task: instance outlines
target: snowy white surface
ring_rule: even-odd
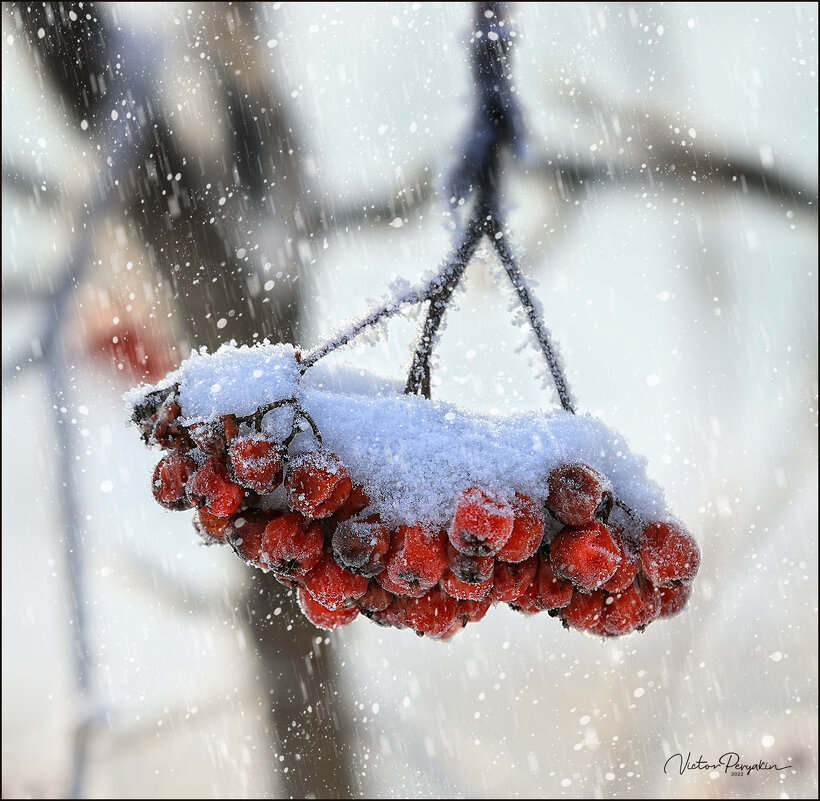
[[[647,522],[666,516],[663,493],[657,484],[646,476],[647,460],[633,453],[622,436],[589,414],[574,415],[561,410],[502,414],[482,413],[398,392],[389,378],[342,363],[322,372],[319,363],[305,373],[305,386],[300,382],[293,348],[286,345],[259,345],[252,347],[222,346],[215,354],[195,353],[158,385],[131,390],[125,397],[127,403],[136,404],[147,391],[177,383],[183,420],[192,423],[232,414],[245,417],[268,403],[295,397],[317,424],[325,446],[337,455],[355,482],[363,485],[373,507],[390,526],[423,524],[439,528],[448,528],[458,496],[473,485],[509,501],[517,491],[542,502],[547,497],[549,470],[562,464],[580,461],[590,465],[610,480],[614,494]]]

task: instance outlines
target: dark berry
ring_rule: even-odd
[[[621,561],[621,549],[606,526],[596,521],[592,521],[581,528],[566,528],[557,534],[550,546],[550,560],[556,575],[570,581],[579,588],[590,591],[599,587],[614,575]]]
[[[393,600],[394,596],[381,587],[375,580],[370,580],[367,591],[357,602],[359,609],[366,615],[382,611],[388,607]]]
[[[149,441],[158,444],[166,449],[186,452],[194,448],[194,444],[186,429],[180,421],[181,407],[172,395],[164,401],[159,410]]]
[[[276,573],[291,576],[305,576],[318,562],[322,554],[324,539],[321,527],[317,522],[309,520],[298,513],[290,513],[277,516],[268,523],[264,531],[262,545],[271,569]]]
[[[162,458],[155,468],[152,480],[152,489],[155,500],[163,507],[170,510],[179,511],[189,508],[193,505],[186,495],[186,484],[197,469],[197,464],[190,458],[179,453],[171,453]]]
[[[532,500],[526,496],[516,493],[512,505],[514,516],[513,528],[511,536],[504,546],[497,552],[497,558],[505,562],[517,563],[529,559],[536,551],[544,535],[545,521],[541,507]]]
[[[369,577],[374,576],[384,570],[390,543],[390,533],[380,522],[377,515],[365,520],[349,520],[339,523],[332,535],[332,548],[337,562],[347,570]]]
[[[449,540],[456,549],[467,554],[479,556],[494,555],[502,548],[511,537],[514,523],[514,512],[508,504],[495,500],[478,488],[473,487],[464,491],[457,502],[454,519],[449,531]]]
[[[332,630],[351,622],[359,615],[359,610],[356,606],[346,607],[331,610],[323,606],[317,601],[303,588],[299,588],[297,592],[297,598],[299,606],[305,617],[314,625],[321,629]]]
[[[654,523],[646,528],[640,543],[640,556],[643,572],[651,582],[657,586],[666,586],[678,581],[687,582],[694,578],[699,568],[701,559],[699,547],[690,533],[671,524],[663,523]]]
[[[235,438],[229,448],[229,462],[233,476],[237,483],[260,494],[272,493],[282,481],[282,447],[275,443],[258,437]]]
[[[459,580],[466,583],[478,583],[483,582],[492,577],[495,561],[493,555],[481,556],[476,556],[460,552],[447,540],[445,544],[445,552],[447,565],[451,573]]]
[[[244,496],[244,490],[230,479],[226,466],[214,457],[209,457],[190,478],[187,485],[187,492],[190,499],[199,507],[218,517],[228,517],[239,508]]]
[[[577,527],[592,521],[599,508],[603,509],[611,505],[611,496],[607,480],[594,469],[583,463],[571,463],[554,469],[549,473],[547,505],[554,515],[564,524]]]

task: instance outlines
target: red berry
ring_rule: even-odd
[[[273,492],[282,481],[282,448],[276,443],[255,437],[234,439],[229,448],[229,461],[234,478],[238,484],[261,494]]]
[[[557,534],[550,546],[550,560],[556,575],[570,581],[579,588],[590,591],[599,587],[614,575],[621,561],[621,550],[608,529],[602,524],[596,521],[592,521],[582,528],[566,528]]]
[[[477,487],[471,487],[463,492],[457,503],[454,519],[449,532],[449,540],[457,550],[472,555],[483,556],[497,553],[511,537],[514,523],[514,514],[512,509],[507,503],[496,501]]]
[[[388,607],[393,600],[395,596],[383,589],[375,580],[370,580],[367,591],[357,602],[359,609],[366,615],[382,611]]]
[[[339,523],[332,536],[332,548],[337,562],[347,570],[366,576],[371,577],[384,570],[390,543],[390,533],[380,522],[377,515],[365,520],[349,520]]]
[[[578,527],[592,521],[599,508],[603,510],[611,506],[612,498],[607,480],[594,469],[583,463],[571,463],[553,469],[548,476],[549,493],[547,499],[547,505],[556,517],[564,524]]]
[[[517,563],[510,563],[499,561],[495,563],[491,600],[499,602],[506,602],[513,601],[524,593],[532,583],[537,571],[539,561],[537,557],[532,557],[525,561]]]
[[[691,595],[692,589],[692,584],[681,584],[672,586],[659,588],[659,592],[661,607],[659,617],[664,618],[671,617],[678,614],[686,605]]]
[[[179,453],[171,453],[162,458],[155,468],[152,480],[152,489],[155,500],[166,509],[178,511],[191,508],[192,504],[188,498],[185,490],[187,482],[197,469],[197,464],[190,458]]]
[[[392,627],[399,629],[405,628],[404,619],[404,610],[405,598],[401,597],[393,597],[391,603],[383,609],[368,614],[369,619],[381,626]]]
[[[366,577],[351,573],[340,567],[329,553],[325,553],[316,565],[307,575],[305,579],[305,587],[314,599],[328,609],[334,610],[349,606],[355,601],[366,593],[369,581]]]
[[[416,597],[420,597],[429,591],[431,585],[418,583],[412,584],[402,581],[393,581],[386,570],[384,570],[374,577],[377,583],[390,594],[397,596]]]
[[[660,596],[656,588],[646,582],[637,582],[622,593],[611,596],[611,601],[605,608],[603,619],[603,629],[612,636],[620,636],[645,626],[659,615],[661,608]]]
[[[544,535],[545,521],[541,507],[528,497],[517,493],[511,505],[515,514],[512,534],[507,542],[497,553],[497,558],[506,562],[521,562],[530,558],[536,551]]]
[[[622,592],[632,585],[640,567],[640,561],[631,544],[626,540],[624,531],[621,527],[610,526],[610,530],[616,543],[620,547],[621,562],[612,577],[602,584],[601,588],[611,593]]]
[[[217,421],[202,421],[204,422],[194,423],[189,427],[188,432],[194,443],[206,454],[210,456],[215,456],[221,460],[224,460],[226,453],[226,444],[222,424]]]
[[[478,622],[484,617],[493,603],[488,595],[487,597],[481,600],[460,600],[457,609],[457,615],[464,625],[470,622]]]
[[[678,581],[688,582],[694,578],[700,566],[700,550],[695,540],[689,532],[667,523],[652,523],[644,532],[640,545],[640,556],[643,572],[651,582],[657,586],[666,586]]]
[[[231,518],[220,518],[210,514],[205,509],[200,509],[195,512],[193,522],[195,528],[202,538],[208,543],[215,541],[223,541],[225,537]]]
[[[445,552],[447,564],[450,571],[456,578],[465,583],[478,583],[483,582],[492,577],[495,561],[493,555],[477,556],[463,553],[454,548],[448,539],[445,543]]]
[[[369,504],[370,500],[364,491],[362,485],[356,485],[352,487],[347,498],[334,515],[334,519],[339,522],[347,520],[359,512],[365,509]]]
[[[249,564],[267,571],[269,566],[263,548],[263,538],[265,529],[274,513],[249,510],[236,518],[230,525],[228,538],[238,556]]]
[[[451,597],[463,600],[471,600],[478,601],[488,597],[493,585],[493,581],[492,577],[480,582],[467,583],[461,580],[448,569],[445,572],[441,580],[441,586]]]
[[[324,537],[321,527],[317,522],[308,520],[298,513],[278,515],[268,523],[263,533],[262,548],[267,557],[270,568],[278,574],[293,576],[304,576],[318,563],[323,551]]]
[[[570,603],[573,592],[572,584],[562,579],[555,574],[549,559],[539,559],[537,574],[532,586],[536,587],[538,603],[541,609],[550,609],[563,608]]]
[[[401,526],[394,532],[386,564],[386,572],[392,582],[399,586],[406,586],[405,594],[410,595],[409,590],[431,587],[438,583],[444,572],[446,566],[443,542],[441,538],[433,532],[418,526]],[[386,590],[390,588],[382,584]]]
[[[359,615],[359,609],[355,606],[341,608],[333,610],[325,608],[318,602],[303,588],[299,588],[297,592],[297,598],[299,606],[305,617],[312,623],[319,628],[327,630],[332,630],[351,622]]]
[[[607,594],[600,590],[587,594],[574,590],[570,603],[561,610],[559,614],[564,622],[574,628],[583,630],[592,628],[601,620],[604,612],[604,605]]]
[[[204,507],[208,512],[218,517],[228,517],[239,508],[244,496],[244,492],[242,488],[230,480],[226,466],[214,457],[209,457],[189,480],[187,486],[187,492],[190,499],[200,508]]]
[[[419,634],[426,634],[434,638],[440,637],[455,623],[458,606],[458,601],[451,597],[439,587],[434,587],[430,591],[420,598],[410,598],[405,601],[403,611],[404,624]]]
[[[338,510],[347,498],[352,488],[352,482],[336,457],[326,452],[313,452],[291,459],[285,479],[288,503],[291,509],[298,511],[310,518],[319,519],[328,517]]]
[[[226,415],[221,417],[219,421],[224,435],[225,442],[229,445],[238,434],[239,429],[237,419],[232,415]]]

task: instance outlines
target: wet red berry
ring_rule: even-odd
[[[478,622],[484,617],[492,605],[491,598],[488,596],[480,600],[459,600],[457,610],[457,617],[462,621],[464,625],[471,622]]]
[[[210,514],[205,509],[200,509],[195,512],[193,521],[195,529],[206,542],[219,541],[224,540],[232,518],[220,518]]]
[[[328,609],[334,610],[349,606],[367,592],[369,582],[366,577],[351,573],[340,567],[329,553],[325,553],[316,565],[305,577],[305,587],[316,601]]]
[[[356,606],[344,607],[332,610],[325,607],[317,601],[303,588],[299,588],[297,592],[297,598],[300,609],[306,618],[317,627],[326,630],[332,630],[351,622],[359,615],[359,610]]]
[[[275,517],[267,525],[263,533],[262,547],[267,557],[270,568],[278,574],[293,576],[304,576],[318,563],[323,551],[324,536],[321,527],[317,522],[309,520],[298,513],[290,513]]]
[[[681,584],[668,587],[662,587],[658,589],[661,605],[659,617],[666,618],[676,615],[684,609],[691,595],[692,589],[692,584]]]
[[[267,570],[269,566],[263,548],[263,536],[266,527],[275,513],[249,510],[235,518],[229,525],[226,536],[237,554],[246,562],[256,567]]]
[[[621,550],[608,529],[601,523],[593,521],[580,528],[565,528],[557,534],[550,546],[550,561],[556,575],[570,581],[577,587],[590,591],[599,587],[614,575],[621,561]]]
[[[616,593],[627,589],[633,582],[640,568],[640,561],[632,546],[626,538],[625,533],[620,527],[611,526],[610,531],[620,550],[621,560],[616,571],[611,578],[602,584],[601,588],[611,593]]]
[[[599,590],[587,594],[574,590],[569,604],[560,610],[559,615],[565,623],[574,628],[584,630],[594,627],[602,618],[604,611],[605,600],[607,596],[606,592]]]
[[[699,568],[701,559],[699,547],[690,533],[671,524],[665,523],[654,523],[646,528],[640,543],[640,556],[643,572],[651,582],[657,586],[666,586],[678,581],[687,582],[694,578]]]
[[[380,586],[375,580],[370,580],[366,593],[357,601],[357,605],[364,614],[369,614],[382,611],[388,607],[395,597]]]
[[[353,485],[347,498],[334,514],[334,520],[341,522],[347,520],[361,511],[367,508],[370,502],[361,485]]]
[[[583,463],[571,463],[553,469],[549,475],[547,505],[554,515],[565,525],[578,527],[592,521],[597,511],[611,506],[611,494],[607,480],[594,469]]]
[[[404,625],[420,634],[425,634],[434,638],[441,637],[454,623],[458,609],[458,601],[451,597],[439,587],[434,587],[422,597],[407,599],[404,605],[403,613]]]
[[[288,503],[291,509],[298,511],[310,518],[321,519],[329,516],[338,511],[349,495],[352,488],[352,482],[336,457],[326,452],[312,452],[295,458],[290,461],[285,479]]]
[[[506,562],[520,562],[530,558],[536,551],[544,535],[545,521],[541,507],[532,500],[526,496],[516,493],[512,505],[514,516],[513,528],[511,536],[504,546],[496,554],[497,558]]]
[[[186,486],[188,481],[197,469],[197,464],[190,458],[179,453],[171,453],[162,458],[155,468],[152,480],[152,490],[155,500],[166,509],[177,511],[191,508],[192,504],[186,494]]]
[[[603,629],[612,636],[619,636],[627,634],[648,624],[659,615],[661,608],[661,600],[658,590],[646,581],[636,583],[621,593],[611,596],[611,601],[606,605],[603,618]]]
[[[233,439],[228,452],[229,462],[234,479],[240,485],[261,494],[272,493],[282,481],[282,447],[273,442],[255,437]]]
[[[332,535],[332,549],[337,562],[347,570],[369,577],[374,576],[384,570],[390,543],[390,533],[376,515],[365,520],[349,520],[339,523]]]
[[[478,488],[473,487],[464,491],[457,501],[454,519],[449,531],[449,540],[456,549],[470,555],[483,556],[496,554],[511,537],[514,523],[514,511],[508,504],[494,499]]]
[[[539,560],[536,556],[518,563],[510,563],[499,561],[495,563],[493,582],[491,597],[493,601],[502,602],[508,602],[513,601],[522,595],[532,583],[536,574]]]
[[[244,496],[244,490],[230,479],[226,466],[214,457],[209,457],[191,477],[187,484],[187,494],[197,507],[204,508],[210,513],[218,517],[228,517],[239,508]]]

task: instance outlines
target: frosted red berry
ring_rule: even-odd
[[[473,600],[477,601],[488,597],[493,585],[493,581],[492,577],[479,582],[463,582],[447,568],[441,580],[441,586],[451,597],[463,600]]]
[[[511,537],[514,523],[514,513],[512,508],[504,502],[493,498],[478,488],[472,487],[463,492],[457,502],[454,518],[448,534],[450,542],[459,551],[475,556],[495,555]]]
[[[456,619],[458,608],[458,601],[450,596],[439,587],[434,587],[430,591],[420,598],[408,598],[404,604],[403,611],[404,625],[420,634],[425,634],[434,638],[441,637],[453,624]]]
[[[457,617],[462,621],[464,625],[471,622],[478,622],[484,617],[492,605],[491,598],[488,596],[480,600],[459,600],[457,610]]]
[[[227,517],[238,509],[244,497],[244,490],[230,479],[226,466],[215,457],[209,457],[190,478],[187,485],[187,493],[192,502],[199,508],[203,507],[210,513],[218,517]]]
[[[174,452],[163,457],[156,466],[152,478],[152,490],[155,500],[166,509],[177,511],[191,508],[192,504],[186,493],[186,484],[197,469],[197,464],[190,458],[179,453]]]
[[[508,602],[513,601],[522,595],[532,583],[536,574],[539,560],[536,556],[522,562],[510,563],[499,561],[495,563],[491,599],[498,602]]]
[[[584,463],[570,463],[553,469],[548,476],[548,489],[547,506],[558,519],[566,525],[578,527],[592,521],[597,511],[607,509],[611,504],[612,498],[608,482],[600,473]]]
[[[599,587],[614,575],[621,561],[621,549],[606,526],[596,521],[592,521],[581,528],[565,528],[557,534],[550,546],[550,562],[556,575],[570,581],[577,587],[590,591]]]
[[[266,527],[274,513],[250,510],[234,518],[228,528],[227,537],[235,551],[245,562],[266,571],[269,567],[263,548],[263,536]]]
[[[386,563],[386,572],[390,580],[399,586],[406,586],[408,590],[433,587],[443,575],[446,565],[443,541],[436,533],[419,526],[401,526],[394,532]]]
[[[375,576],[384,570],[390,543],[390,533],[376,515],[365,520],[349,520],[339,523],[332,535],[332,549],[337,562],[347,570],[369,577]]]
[[[159,407],[150,436],[149,441],[158,444],[166,449],[186,452],[194,448],[194,444],[189,435],[187,430],[180,421],[181,413],[181,407],[174,396],[169,396]]]
[[[661,600],[658,590],[647,582],[638,581],[622,593],[611,596],[611,601],[606,605],[603,618],[603,629],[612,636],[621,636],[646,626],[660,614],[661,606]]]
[[[206,542],[219,541],[223,541],[228,530],[232,518],[220,518],[210,514],[205,509],[200,509],[195,512],[194,517],[194,527]]]
[[[640,543],[640,558],[643,571],[649,580],[657,586],[667,586],[674,582],[690,582],[695,576],[699,568],[701,559],[699,547],[690,533],[674,525],[666,523],[653,523],[646,528]]]
[[[303,588],[299,588],[297,592],[297,598],[299,606],[303,614],[313,625],[325,630],[332,630],[351,622],[359,615],[359,610],[356,606],[344,607],[332,610],[325,607],[317,601]]]
[[[293,576],[304,576],[318,563],[323,551],[324,537],[321,527],[317,522],[309,520],[297,512],[275,516],[266,526],[263,534],[262,547],[266,555],[270,568],[278,574]]]
[[[589,593],[584,593],[574,590],[569,604],[560,610],[559,615],[566,624],[577,629],[584,630],[592,628],[601,620],[604,613],[606,593],[600,590]]]
[[[385,590],[395,596],[420,597],[428,592],[431,585],[427,584],[422,584],[418,582],[410,583],[401,580],[397,581],[392,580],[386,570],[384,570],[375,576],[376,582]]]
[[[496,554],[497,558],[506,562],[516,563],[529,559],[536,551],[544,535],[545,525],[545,519],[541,507],[528,497],[517,492],[512,502],[514,517],[512,534],[507,542]]]
[[[661,606],[659,617],[666,618],[676,615],[684,609],[692,593],[692,584],[680,584],[667,587],[662,587],[658,590]]]
[[[573,593],[572,584],[556,575],[548,559],[539,559],[538,570],[533,585],[537,593],[537,602],[541,609],[551,609],[562,608],[569,604]]]
[[[620,550],[621,560],[614,575],[602,584],[601,588],[611,593],[621,592],[631,586],[640,568],[640,561],[638,555],[626,537],[623,529],[616,527],[609,527],[613,538]]]
[[[223,427],[218,421],[210,420],[192,424],[189,429],[189,434],[196,446],[206,454],[210,456],[215,456],[221,460],[224,460],[226,453],[226,444]]]
[[[240,485],[261,494],[272,493],[282,481],[282,448],[276,443],[258,437],[234,438],[228,451],[229,463],[234,480]]]
[[[351,573],[340,567],[329,553],[325,553],[316,565],[305,577],[305,587],[316,601],[328,609],[335,610],[350,605],[365,594],[368,588],[369,581],[366,577]]]
[[[292,459],[288,467],[285,479],[288,504],[290,508],[314,519],[320,519],[328,517],[340,509],[352,489],[352,482],[336,457],[326,452],[312,452]]]

